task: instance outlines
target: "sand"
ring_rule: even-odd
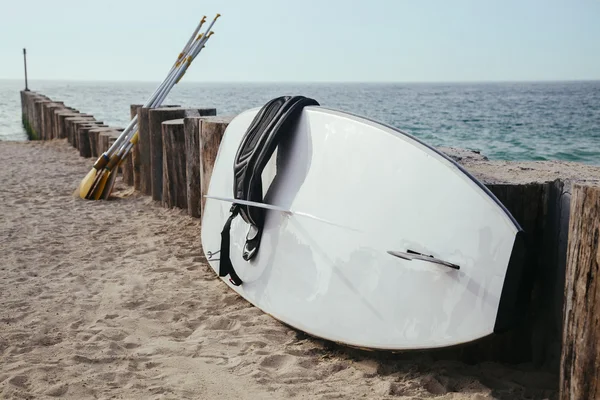
[[[141,196],[118,185],[118,200],[91,202],[72,197],[72,193],[93,162],[82,158],[62,140],[46,142],[14,143],[0,142],[0,360],[0,399],[265,399],[286,398],[311,399],[361,398],[402,399],[535,399],[556,398],[557,376],[525,365],[508,366],[492,363],[468,365],[455,361],[433,361],[429,355],[384,355],[353,350],[309,337],[278,322],[245,301],[218,279],[206,263],[200,245],[200,222],[179,210],[166,210],[146,196]]]

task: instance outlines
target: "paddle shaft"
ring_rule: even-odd
[[[198,37],[191,46],[186,45],[185,54],[191,54],[186,57],[179,56],[178,60],[172,68],[167,77],[155,92],[149,101],[143,107],[155,108],[160,106],[172,88],[182,77],[191,63],[199,53],[208,39],[210,38],[211,34],[210,30],[220,15],[218,13],[207,29],[207,32]],[[117,157],[122,157],[127,154],[133,145],[131,139],[137,129],[137,115],[130,122],[124,131],[106,153],[108,156],[118,147]],[[199,31],[199,26],[195,32]]]
[[[150,108],[155,108],[160,106],[172,88],[182,77],[193,60],[199,53],[211,36],[210,33],[197,39],[190,51],[193,54],[184,60],[166,80],[165,85],[162,85],[162,89],[152,105],[150,105]],[[133,125],[125,132],[124,139],[119,145],[120,147],[117,153],[117,157],[124,157],[135,144],[130,141],[137,128],[137,115],[128,126]]]
[[[185,58],[185,56],[191,49],[191,45],[195,42],[194,39],[205,22],[206,17],[204,16],[188,40],[182,51],[181,51],[166,77],[147,100],[143,107],[154,107],[157,98],[162,94],[169,79]],[[130,131],[135,131],[137,127],[137,116],[135,116],[127,126],[121,135],[117,138],[113,144],[105,153],[107,157],[125,141]],[[214,19],[210,26],[214,25]]]

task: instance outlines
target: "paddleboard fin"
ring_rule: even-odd
[[[388,254],[392,255],[396,257],[411,261],[414,260],[418,260],[425,261],[440,265],[454,269],[459,270],[460,266],[449,262],[438,259],[430,255],[425,255],[411,250],[407,250],[407,252],[392,251],[388,251]]]
[[[233,168],[234,178],[233,188],[234,198],[244,201],[259,203],[263,201],[262,173],[276,148],[283,134],[289,133],[299,118],[305,106],[320,105],[316,100],[302,96],[281,96],[271,100],[264,105],[256,115],[244,135],[235,156]],[[242,256],[244,260],[249,261],[254,257],[259,249],[265,215],[265,208],[235,202],[230,209],[231,214],[224,226],[221,236],[220,276],[230,275],[230,281],[237,286],[243,282],[234,271],[229,255],[229,247],[230,241],[229,234],[232,220],[239,214],[250,227],[243,250]]]

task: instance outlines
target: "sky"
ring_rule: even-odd
[[[586,80],[600,80],[600,0],[495,0],[361,0],[204,0],[143,0],[30,0],[26,1],[0,0],[0,79],[23,79],[23,47],[27,48],[28,79],[106,81],[161,81],[204,14],[209,21],[218,13],[223,14],[213,28],[214,33],[183,79],[192,82],[420,82]]]

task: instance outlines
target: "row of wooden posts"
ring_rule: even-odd
[[[217,117],[215,108],[186,108],[175,105],[168,105],[158,108],[145,108],[140,105],[130,105],[130,118],[138,117],[139,141],[130,154],[123,162],[119,171],[124,183],[162,203],[165,207],[186,209],[191,217],[200,217],[208,187],[211,173],[223,133],[232,117]],[[59,101],[55,101],[42,94],[29,91],[22,91],[23,123],[30,139],[48,140],[66,138],[71,145],[77,149],[82,157],[96,159],[112,145],[124,128],[108,126],[91,115],[83,113]]]
[[[529,362],[554,372],[559,376],[560,399],[600,399],[600,188],[562,179],[559,175],[555,181],[523,183],[506,181],[500,184],[490,175],[486,185],[510,211],[526,231],[526,285],[518,289],[525,294],[519,299],[528,305],[524,322],[511,331],[493,336],[463,347],[430,353],[434,357],[460,359],[467,362],[489,360],[514,363]],[[152,109],[131,105],[131,117],[138,115],[140,142],[122,166],[122,181],[167,207],[185,208],[192,217],[200,217],[208,184],[221,139],[231,118],[217,117],[215,108],[186,108],[171,106]],[[107,126],[101,121],[38,93],[22,90],[23,123],[31,139],[66,138],[79,152],[82,157],[96,158],[111,145],[122,129]]]

